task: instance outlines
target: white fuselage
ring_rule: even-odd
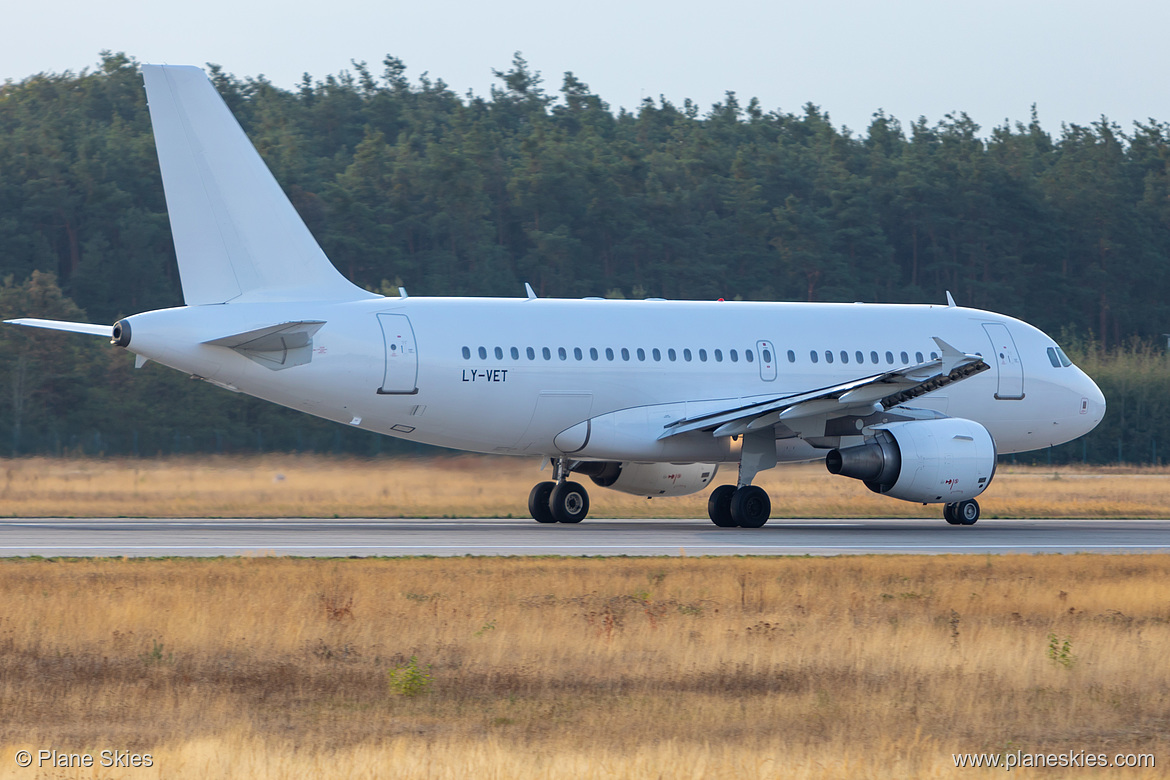
[[[223,386],[345,424],[423,443],[486,453],[562,455],[603,460],[728,462],[738,460],[735,440],[701,431],[660,440],[665,423],[737,399],[802,393],[931,359],[937,336],[963,352],[982,354],[992,369],[911,401],[908,406],[977,421],[987,428],[1001,454],[1065,443],[1093,429],[1104,413],[1104,399],[1092,380],[1074,366],[1052,365],[1053,340],[1034,327],[1010,317],[958,306],[462,298],[380,298],[348,302],[234,303],[160,310],[132,316],[131,352]],[[307,320],[324,322],[311,338],[311,360],[278,371],[231,348],[201,343],[276,323]],[[805,442],[822,434],[815,420],[777,442],[779,460],[807,460],[824,454]],[[559,435],[586,420],[595,420],[598,435],[590,442]]]

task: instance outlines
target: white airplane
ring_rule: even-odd
[[[948,523],[970,525],[980,517],[977,498],[993,480],[997,456],[1065,443],[1094,429],[1105,412],[1105,398],[1091,379],[1072,364],[1052,338],[1020,320],[954,305],[898,305],[538,299],[528,284],[525,297],[512,299],[381,297],[353,285],[333,267],[202,70],[198,68],[144,65],[143,72],[186,306],[131,315],[111,326],[24,318],[12,323],[102,336],[135,354],[137,367],[151,360],[223,387],[351,426],[417,442],[484,453],[543,456],[554,463],[554,480],[537,483],[529,497],[529,511],[537,522],[580,522],[589,512],[588,493],[570,474],[584,474],[599,486],[650,497],[686,495],[707,487],[721,464],[738,464],[738,484],[716,487],[708,502],[710,519],[720,527],[760,527],[770,518],[770,498],[752,479],[778,463],[825,459],[830,472],[861,480],[873,491],[906,501],[943,504]]]

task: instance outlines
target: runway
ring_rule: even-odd
[[[366,556],[548,555],[597,556],[920,554],[1076,553],[1149,553],[1170,551],[1170,520],[980,520],[976,526],[950,526],[939,520],[773,520],[762,529],[719,529],[706,520],[587,520],[579,525],[542,525],[526,519],[173,519],[39,519],[0,520],[0,556],[87,557],[235,556],[262,555],[333,557]]]

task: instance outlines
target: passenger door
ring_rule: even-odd
[[[407,315],[382,313],[377,315],[384,339],[385,357],[384,377],[381,385],[377,391],[379,395],[398,394],[414,394],[418,392],[417,385],[418,361],[414,334]]]
[[[995,398],[1001,400],[1018,400],[1024,398],[1023,377],[1023,370],[1021,361],[1013,339],[1007,327],[1000,323],[984,323],[983,326],[993,346],[993,354],[991,362],[998,368],[998,384]]]

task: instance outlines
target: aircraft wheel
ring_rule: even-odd
[[[531,517],[541,523],[552,523],[556,521],[550,508],[550,497],[557,483],[550,481],[542,481],[534,486],[529,495],[528,506]]]
[[[708,504],[708,511],[710,519],[716,526],[725,528],[737,526],[731,514],[731,502],[737,487],[733,485],[723,485],[717,487],[710,493]]]
[[[978,502],[973,499],[957,503],[954,514],[958,518],[962,525],[974,525],[980,517],[980,508]]]
[[[953,525],[959,525],[963,523],[956,514],[956,510],[957,504],[953,503],[948,503],[944,505],[943,516],[947,523]]]
[[[549,500],[549,505],[552,515],[558,523],[579,523],[587,516],[589,508],[589,500],[588,495],[584,487],[578,483],[566,481],[556,485],[552,490]]]
[[[735,491],[730,504],[731,515],[737,525],[744,528],[760,528],[768,521],[770,514],[770,500],[765,490],[757,486],[744,486]]]

